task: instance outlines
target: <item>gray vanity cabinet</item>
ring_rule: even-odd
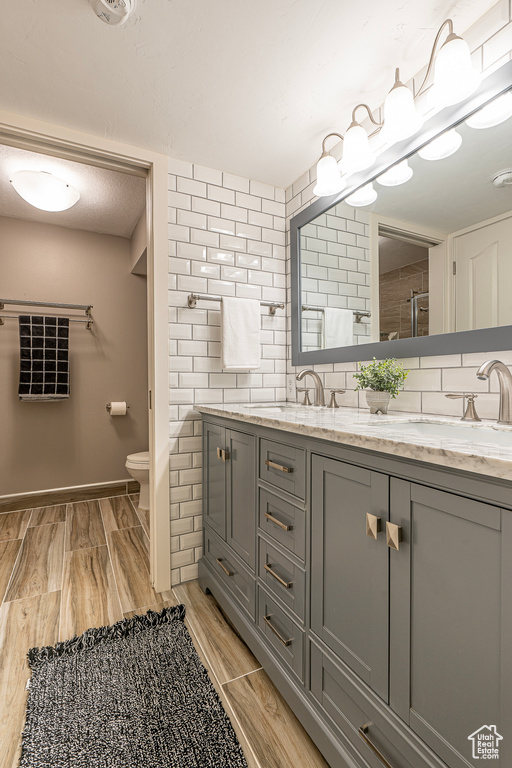
[[[381,532],[375,539],[366,534],[366,514],[376,517],[382,531],[388,518],[388,491],[389,479],[386,475],[314,454],[312,458],[311,516],[311,629],[329,648],[387,702],[388,696],[388,657],[389,553]]]
[[[391,520],[403,528],[399,551],[390,550],[390,704],[394,711],[452,768],[467,766],[471,754],[469,736],[485,725],[495,725],[499,734],[504,736],[499,748],[499,765],[512,765],[511,725],[512,647],[512,572],[512,513],[495,506],[423,486],[391,478]]]
[[[332,768],[477,768],[481,758],[473,758],[472,734],[496,732],[500,737],[498,766],[512,766],[512,494],[508,482],[263,427],[209,415],[204,424],[204,492],[205,552],[199,566],[200,585],[211,591],[319,747]]]
[[[256,480],[255,473],[256,451],[256,437],[241,431],[221,427],[215,424],[205,423],[203,441],[204,458],[203,473],[203,492],[204,496],[203,511],[204,522],[218,535],[227,542],[234,551],[252,570],[255,566],[256,548],[255,540],[256,530]]]

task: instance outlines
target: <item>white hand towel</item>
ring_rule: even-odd
[[[336,308],[325,307],[324,312],[322,330],[323,349],[329,349],[354,345],[353,334],[353,328],[354,316],[352,310]]]
[[[221,326],[222,340],[221,344],[222,366],[223,370],[246,372],[259,368],[261,351],[260,336],[260,304],[259,300],[223,297],[221,311]]]

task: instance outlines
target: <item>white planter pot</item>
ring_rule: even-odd
[[[366,390],[366,398],[371,414],[381,413],[382,414],[387,414],[389,404],[391,397],[390,393],[370,390]]]

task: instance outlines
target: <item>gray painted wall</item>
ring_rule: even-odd
[[[94,331],[88,332],[82,324],[70,323],[70,399],[63,402],[35,403],[20,402],[17,394],[19,370],[18,322],[8,319],[0,329],[0,418],[2,437],[0,444],[0,495],[20,493],[118,480],[128,477],[124,464],[127,454],[148,448],[146,278],[131,274],[130,243],[129,239],[0,217],[1,296],[5,298],[71,303],[93,303]],[[106,413],[105,404],[112,400],[125,400],[130,404],[129,416],[113,418]]]

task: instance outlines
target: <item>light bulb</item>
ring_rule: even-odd
[[[375,154],[370,150],[368,135],[362,126],[353,122],[347,131],[344,138],[343,155],[341,166],[344,172],[348,174],[363,170],[371,166],[375,160]]]
[[[482,129],[492,127],[503,122],[512,116],[512,94],[507,92],[483,107],[466,120],[466,124],[470,127],[476,129]]]
[[[442,134],[419,150],[418,154],[423,159],[433,161],[443,159],[455,153],[460,147],[462,143],[462,137],[454,128]]]
[[[320,197],[333,195],[341,191],[345,187],[346,181],[342,179],[339,167],[335,158],[329,154],[323,154],[317,164],[317,183],[313,190],[314,195]]]
[[[354,207],[363,207],[372,204],[377,198],[377,193],[373,187],[373,183],[369,183],[357,190],[343,201]]]
[[[436,109],[459,103],[468,97],[478,88],[481,78],[472,65],[469,47],[465,41],[452,32],[437,54],[435,65],[434,83],[431,90],[431,99]]]
[[[11,179],[11,183],[18,194],[31,205],[42,210],[54,212],[67,210],[77,203],[80,198],[79,192],[65,181],[54,176],[49,172],[24,170],[13,173]]]
[[[377,177],[376,181],[383,186],[397,186],[406,182],[413,176],[413,170],[409,165],[407,159],[390,168],[389,170]]]
[[[386,97],[384,105],[384,126],[382,130],[382,138],[385,142],[392,143],[409,137],[413,135],[421,128],[423,121],[421,117],[417,113],[412,93],[406,86],[397,79],[395,84]]]

